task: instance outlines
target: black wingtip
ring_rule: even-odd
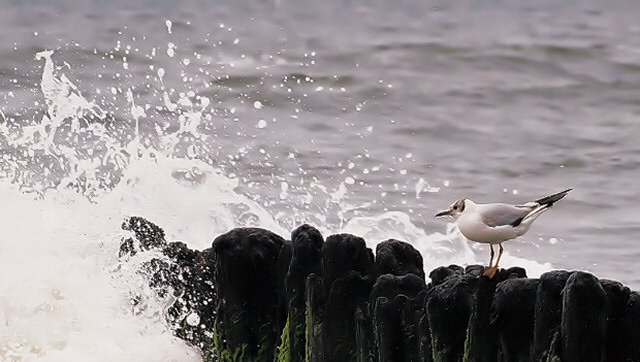
[[[541,205],[546,205],[550,206],[552,205],[566,196],[569,192],[573,190],[573,188],[569,188],[565,190],[552,195],[547,196],[537,200],[535,202]]]

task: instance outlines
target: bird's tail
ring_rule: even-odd
[[[570,188],[565,190],[549,196],[544,197],[533,202],[537,205],[530,213],[526,215],[523,221],[530,220],[532,221],[538,218],[541,214],[552,206],[556,202],[560,200],[566,196],[569,192],[574,189]]]

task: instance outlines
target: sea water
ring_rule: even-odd
[[[287,237],[298,224],[310,223],[326,236],[343,231],[364,237],[370,247],[390,238],[408,241],[423,254],[426,272],[440,265],[488,263],[489,247],[467,242],[447,220],[433,220],[434,214],[462,196],[481,202],[525,202],[572,186],[574,190],[520,239],[506,243],[502,266],[524,266],[532,277],[552,268],[587,270],[638,288],[640,275],[636,270],[640,163],[640,97],[640,29],[635,24],[639,9],[631,3],[617,2],[605,10],[585,1],[562,7],[549,3],[537,7],[495,6],[489,2],[453,6],[438,2],[240,2],[232,4],[194,0],[185,2],[38,2],[2,4],[0,64],[0,224],[0,360],[19,361],[198,361],[200,353],[174,336],[164,317],[172,297],[160,298],[150,288],[139,266],[153,254],[118,260],[119,243],[130,235],[119,227],[128,216],[142,216],[163,228],[169,241],[180,240],[195,249],[208,248],[215,237],[235,227],[260,226]],[[132,295],[145,296],[134,305]]]

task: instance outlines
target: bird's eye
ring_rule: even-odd
[[[456,204],[454,207],[453,205],[453,210],[457,210],[458,208],[458,207]]]

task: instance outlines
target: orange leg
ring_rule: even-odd
[[[498,256],[495,266],[497,268],[501,257],[503,253],[503,247],[501,243],[499,245],[500,247]]]
[[[493,244],[490,244],[490,259],[489,268],[491,268],[493,264],[491,263],[493,263],[494,253]]]
[[[491,259],[490,264],[488,268],[485,268],[485,270],[483,274],[484,275],[488,276],[489,278],[493,278],[498,268],[498,266],[499,262],[504,250],[502,244],[499,244],[500,248],[497,260],[495,265],[492,265],[493,258],[494,254],[494,251],[492,246],[490,243],[491,247]]]
[[[500,251],[495,266],[493,264],[494,253],[493,244],[490,244],[491,255],[490,260],[489,266],[486,268],[483,274],[491,278],[495,275],[499,261],[503,251],[502,245],[500,243]]]

